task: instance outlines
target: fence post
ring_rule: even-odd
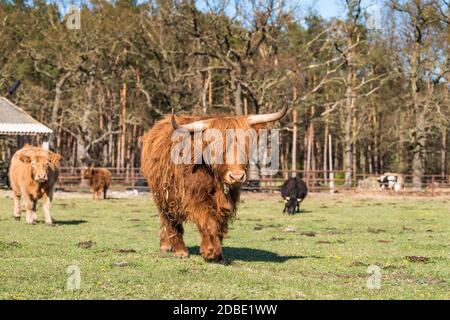
[[[297,147],[297,123],[298,113],[296,109],[293,109],[293,114],[292,143],[292,160],[291,158],[292,163],[291,164],[292,168],[292,172],[291,176],[296,178],[297,174]]]
[[[333,167],[332,142],[332,137],[330,133],[329,138],[329,161],[330,179],[330,183],[329,185],[330,189],[330,193],[334,193],[334,178]]]

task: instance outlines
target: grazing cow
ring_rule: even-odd
[[[285,202],[285,207],[282,213],[287,212],[288,214],[292,214],[300,212],[300,205],[307,195],[308,189],[305,183],[299,177],[295,177],[285,181],[281,188],[281,194]]]
[[[45,216],[45,222],[48,226],[53,224],[52,218],[50,214],[50,208],[53,197],[54,187],[59,175],[61,155],[57,154],[39,147],[34,147],[28,145],[16,152],[12,158],[9,171],[9,176],[11,187],[13,191],[14,205],[13,215],[16,220],[20,220],[21,213],[20,200],[21,198],[26,208],[26,224],[35,224],[37,221],[36,208],[38,199],[43,198],[44,203],[43,208]]]
[[[235,216],[242,185],[246,179],[246,171],[249,157],[245,157],[245,161],[234,164],[226,163],[190,163],[176,164],[172,159],[171,153],[176,149],[177,141],[172,141],[172,134],[182,132],[186,134],[188,141],[194,141],[195,136],[207,129],[216,129],[206,131],[205,136],[212,131],[218,132],[225,139],[226,133],[234,129],[243,130],[263,128],[266,123],[277,121],[287,113],[287,107],[281,111],[273,114],[230,117],[215,116],[205,117],[182,116],[178,117],[169,116],[155,124],[155,126],[140,139],[142,144],[141,169],[147,179],[159,212],[160,222],[160,248],[162,252],[173,251],[175,257],[184,258],[190,256],[183,240],[183,222],[190,221],[196,224],[201,236],[200,253],[205,260],[224,263],[222,251],[222,242],[228,230],[228,224]],[[248,155],[249,145],[246,138],[244,154]],[[206,143],[207,138],[202,135],[201,143]],[[233,142],[237,141],[236,137]]]
[[[107,191],[109,188],[111,180],[111,173],[108,169],[102,168],[95,168],[92,166],[83,170],[82,174],[83,178],[89,181],[89,185],[91,189],[93,195],[93,199],[100,199],[100,194],[103,193],[103,199],[107,199]]]

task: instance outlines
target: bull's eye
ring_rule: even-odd
[[[36,162],[34,161],[32,161],[31,164],[32,167],[36,167]]]
[[[290,199],[290,197],[285,197],[287,198],[285,199],[289,201]]]

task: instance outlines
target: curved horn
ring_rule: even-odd
[[[175,130],[182,129],[187,130],[192,133],[202,131],[208,127],[208,124],[204,121],[196,121],[188,124],[180,125],[177,123],[174,115],[172,115],[171,122],[172,122],[172,126],[174,129]]]
[[[264,123],[273,122],[279,120],[285,116],[288,110],[288,106],[284,106],[282,110],[278,112],[270,114],[256,115],[252,115],[247,118],[250,125],[254,125]]]

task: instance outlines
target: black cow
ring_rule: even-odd
[[[378,178],[378,180],[380,183],[380,188],[383,189],[387,189],[394,190],[396,185],[398,181],[399,180],[397,175],[391,174],[386,174]]]
[[[285,202],[285,207],[283,211],[289,213],[287,214],[292,214],[300,212],[300,205],[302,201],[307,197],[308,189],[306,185],[300,178],[296,177],[285,181],[281,188],[281,194]]]
[[[380,187],[382,189],[387,189],[389,186],[389,181],[387,176],[382,176],[376,179],[379,181]]]

